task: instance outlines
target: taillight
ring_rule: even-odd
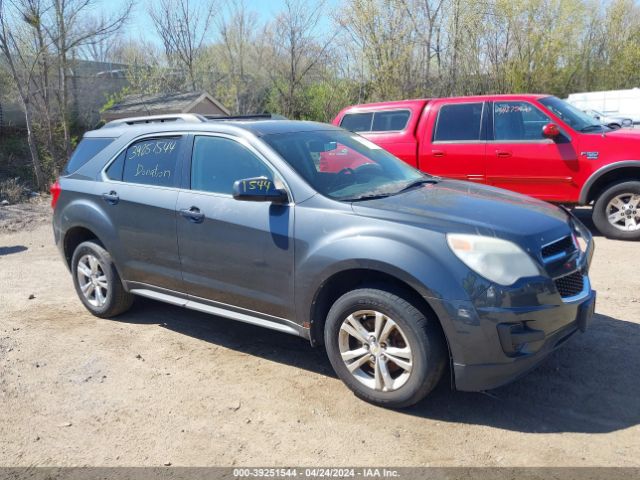
[[[50,192],[52,197],[51,202],[51,207],[55,209],[57,203],[61,192],[61,187],[58,181],[56,181],[56,182],[52,184],[50,188]]]

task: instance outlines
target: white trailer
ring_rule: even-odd
[[[640,124],[640,88],[632,88],[634,89],[591,92],[569,94],[567,101],[582,110],[593,109],[609,116],[619,116],[631,118],[635,124]]]

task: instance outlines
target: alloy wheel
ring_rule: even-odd
[[[609,223],[617,229],[625,231],[636,231],[640,229],[640,194],[627,193],[618,195],[610,200],[606,208],[606,213]]]
[[[104,269],[97,257],[91,254],[86,254],[79,259],[77,266],[77,277],[81,291],[86,300],[94,307],[102,307],[106,301],[109,289],[108,280],[104,272]]]
[[[338,344],[342,359],[347,368],[358,381],[368,387],[378,391],[389,392],[397,390],[405,384],[411,374],[414,362],[411,347],[404,333],[397,323],[383,313],[372,310],[360,310],[351,314],[342,322],[339,333]]]

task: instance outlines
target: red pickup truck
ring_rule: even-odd
[[[431,174],[486,184],[515,191],[551,202],[569,205],[585,205],[593,203],[593,220],[600,231],[610,238],[640,240],[640,131],[620,129],[614,130],[599,123],[568,103],[550,95],[493,95],[484,96],[410,100],[351,106],[342,110],[334,120],[334,124],[359,133],[413,166]],[[342,157],[339,167],[349,169],[359,166],[361,159]]]

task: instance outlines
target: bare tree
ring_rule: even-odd
[[[411,24],[417,36],[417,48],[420,50],[417,59],[422,67],[422,78],[419,87],[422,92],[429,90],[432,82],[431,73],[432,59],[437,57],[439,50],[439,46],[437,42],[438,33],[442,26],[444,0],[401,0],[404,11]]]
[[[304,81],[313,69],[325,61],[328,50],[337,34],[336,31],[322,38],[318,31],[321,22],[325,15],[325,0],[310,3],[303,0],[285,0],[283,10],[276,18],[270,29],[270,43],[273,53],[270,68],[270,75],[273,83],[283,103],[284,114],[296,118],[300,116],[300,106],[297,97]]]
[[[337,21],[350,35],[353,42],[359,49],[365,72],[371,84],[372,95],[373,99],[390,99],[406,97],[413,94],[420,79],[420,63],[416,57],[416,40],[417,30],[411,22],[407,22],[407,12],[398,1],[376,0],[352,0],[346,4],[344,9],[337,15]]]
[[[16,24],[11,22],[9,18],[12,14],[14,22],[19,14],[15,9],[10,13],[5,0],[0,0],[0,51],[3,55],[17,90],[24,112],[27,131],[27,140],[37,186],[40,191],[46,187],[46,180],[44,176],[34,133],[32,96],[30,90],[33,73],[41,55],[41,50],[33,50],[19,38],[20,30]]]
[[[226,91],[221,93],[233,103],[233,110],[239,114],[252,113],[256,112],[262,102],[260,97],[265,93],[261,87],[265,82],[260,76],[261,71],[260,58],[264,43],[264,37],[259,36],[259,32],[263,29],[259,26],[256,13],[248,10],[244,0],[231,0],[227,3],[228,9],[228,14],[219,17],[217,24],[220,37],[221,57],[219,64],[224,75],[222,82]]]
[[[109,17],[103,16],[98,19],[91,17],[91,8],[96,4],[96,0],[51,0],[52,4],[52,16],[46,29],[54,47],[57,59],[58,75],[58,87],[57,92],[66,153],[71,155],[71,146],[69,124],[69,78],[70,68],[73,63],[73,54],[79,49],[94,44],[104,38],[111,36],[120,30],[125,23],[132,9],[132,4],[130,0],[120,11]]]
[[[170,63],[186,72],[192,90],[196,90],[198,86],[196,68],[198,56],[202,51],[203,46],[211,27],[216,5],[214,1],[201,2],[196,6],[189,0],[159,0],[158,4],[150,4],[148,11],[156,30],[162,41],[166,55]]]

